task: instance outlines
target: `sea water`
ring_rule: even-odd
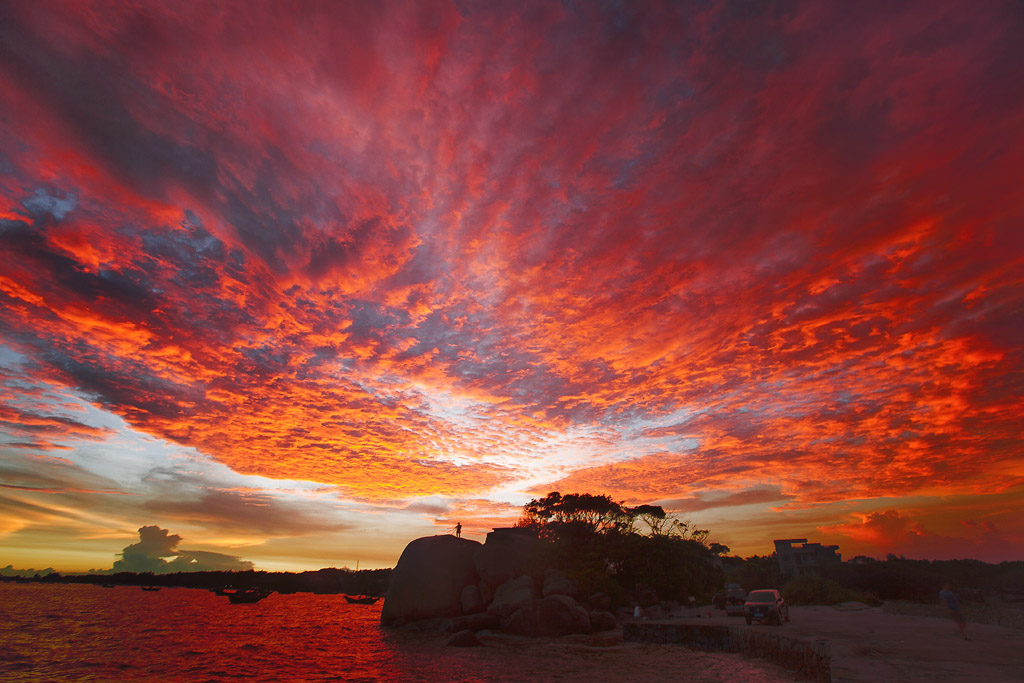
[[[127,586],[108,588],[93,585],[0,583],[0,682],[13,683],[50,681],[245,682],[340,681],[552,681],[599,680],[778,681],[793,680],[785,672],[764,663],[721,654],[695,653],[676,646],[644,646],[637,650],[579,646],[571,648],[523,638],[481,648],[444,647],[444,635],[379,628],[380,605],[349,605],[341,595],[275,594],[253,605],[234,605],[206,590],[168,587],[153,593]]]

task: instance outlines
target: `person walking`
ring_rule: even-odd
[[[945,583],[942,589],[939,593],[939,599],[947,608],[951,617],[956,625],[961,638],[968,640],[965,633],[966,620],[962,612],[958,599],[951,589],[952,587],[950,583]]]

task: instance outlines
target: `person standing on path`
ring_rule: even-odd
[[[939,593],[939,599],[947,608],[951,617],[956,624],[960,637],[967,641],[965,633],[966,620],[962,612],[958,599],[952,591],[950,583],[945,583],[942,589]]]
[[[455,534],[457,538],[461,538],[461,534],[462,528],[461,522],[457,522],[455,529]]]

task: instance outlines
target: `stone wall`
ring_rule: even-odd
[[[831,676],[830,644],[827,640],[814,641],[802,640],[781,634],[722,625],[707,625],[633,622],[623,625],[623,640],[646,642],[678,644],[704,651],[717,651],[739,653],[767,659],[795,672],[801,679],[829,683]]]

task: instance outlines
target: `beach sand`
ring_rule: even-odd
[[[474,679],[463,672],[501,671],[496,677],[482,679],[512,683],[540,683],[556,681],[566,683],[662,683],[672,681],[691,683],[790,683],[796,680],[793,674],[770,662],[734,654],[699,652],[681,646],[623,642],[621,629],[603,634],[545,639],[481,634],[485,648],[464,648],[460,658],[465,666],[462,672],[452,672],[452,681]]]
[[[827,607],[792,608],[792,621],[780,629],[795,637],[827,639],[831,642],[832,680],[837,683],[877,681],[909,682],[942,681],[948,683],[999,683],[1024,680],[1024,631],[985,624],[969,623],[966,630],[967,642],[959,637],[952,619],[887,614],[882,608],[846,612]],[[755,626],[755,628],[780,628],[767,626]]]
[[[763,630],[811,640],[828,639],[831,644],[833,683],[920,683],[941,681],[945,683],[1003,683],[1024,681],[1024,631],[977,623],[967,624],[968,641],[960,640],[950,619],[889,614],[878,608],[843,612],[830,607],[792,607],[792,621],[782,626],[760,625],[746,626],[740,617],[726,617],[722,611],[712,610],[712,618],[694,619],[682,613],[663,621],[726,625]],[[501,671],[500,681],[539,683],[545,681],[601,681],[611,683],[642,683],[663,681],[761,683],[779,683],[798,680],[794,674],[770,662],[737,654],[698,652],[682,646],[623,642],[620,629],[608,633],[550,639],[533,639],[482,633],[485,648],[466,648],[459,657],[469,670]]]

